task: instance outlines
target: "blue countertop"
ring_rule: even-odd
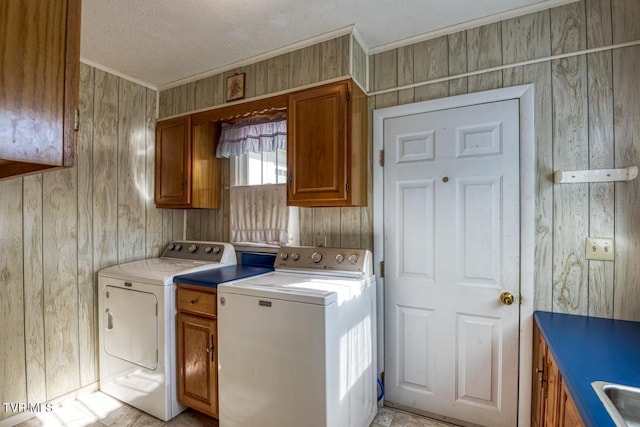
[[[592,387],[590,382],[601,381],[617,383],[636,387],[640,387],[640,322],[633,322],[545,312],[535,312],[534,317],[558,366],[561,375],[569,391],[584,422],[587,427],[615,427],[614,423]]]
[[[244,278],[255,276],[273,271],[273,267],[267,267],[238,264],[219,268],[192,273],[174,276],[174,283],[182,283],[217,288],[218,284]]]

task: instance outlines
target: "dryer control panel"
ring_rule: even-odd
[[[274,266],[276,270],[288,270],[316,272],[351,275],[355,274],[368,276],[372,274],[372,265],[371,252],[364,249],[332,248],[320,247],[303,247],[287,246],[281,248],[277,254]]]
[[[171,241],[162,253],[162,258],[174,258],[197,261],[217,262],[216,263],[224,262],[228,259],[235,259],[235,250],[232,244],[219,242],[197,241]]]

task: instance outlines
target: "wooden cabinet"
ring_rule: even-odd
[[[367,103],[366,96],[358,86],[351,81],[343,81],[293,93],[289,96],[288,107],[288,137],[287,146],[288,190],[287,201],[290,206],[364,206],[367,202],[367,172],[368,168],[367,135]]]
[[[287,156],[288,182],[287,203],[292,206],[329,207],[367,206],[368,147],[367,140],[367,96],[351,79],[338,82],[268,98],[156,122],[156,177],[155,198],[156,206],[163,208],[219,208],[221,191],[221,166],[215,152],[221,122],[253,112],[287,109],[288,120],[287,137]]]
[[[76,149],[77,110],[79,102],[79,63],[81,0],[51,0],[43,1],[21,0],[3,0],[0,9],[0,44],[2,52],[0,59],[0,109],[2,113],[0,122],[0,179],[74,164]]]
[[[215,152],[217,136],[217,126],[211,122],[192,122],[190,115],[157,122],[156,128],[156,169],[155,202],[157,207],[164,208],[220,208],[221,185],[220,176],[220,162],[215,156]]]
[[[177,324],[178,396],[178,400],[183,404],[213,417],[218,417],[217,347],[216,300],[216,291],[212,289],[196,289],[190,285],[178,284],[177,291],[177,303],[178,307]]]
[[[536,427],[577,427],[584,426],[576,407],[563,381],[553,356],[538,327],[534,326],[534,370],[532,412],[532,425]]]

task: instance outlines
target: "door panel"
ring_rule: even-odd
[[[500,292],[509,291],[519,300],[519,106],[517,99],[505,101],[393,118],[384,120],[385,175],[384,180],[384,215],[386,271],[385,286],[385,325],[387,332],[385,355],[387,402],[473,423],[494,426],[512,426],[517,424],[519,323],[519,304],[503,305],[499,302]]]
[[[101,314],[105,316],[103,336],[105,351],[110,355],[152,370],[156,368],[158,363],[158,334],[157,299],[155,294],[106,285],[104,292],[105,312]]]
[[[398,246],[401,250],[397,252],[397,264],[402,267],[398,269],[398,273],[405,278],[413,277],[428,280],[433,280],[434,274],[434,233],[432,212],[434,203],[433,180],[426,181],[398,182],[395,193],[399,200],[395,203],[399,210],[398,217],[402,219],[399,225],[402,234],[398,236]],[[404,224],[411,224],[411,227],[405,227]]]
[[[501,235],[500,211],[501,181],[500,177],[475,177],[459,179],[457,192],[458,196],[456,218],[458,222],[456,229],[459,247],[465,250],[457,253],[461,276],[458,281],[465,285],[480,285],[485,284],[496,285],[500,283],[501,257]]]
[[[457,357],[457,381],[458,389],[456,397],[458,401],[477,406],[483,406],[489,409],[499,409],[498,395],[501,366],[499,354],[502,344],[501,319],[459,314],[458,318]]]
[[[399,320],[397,337],[398,341],[397,347],[399,354],[397,358],[398,362],[397,368],[400,372],[400,383],[402,387],[410,391],[424,394],[434,392],[434,360],[431,356],[432,352],[432,340],[434,327],[433,322],[433,310],[418,309],[410,307],[399,307],[397,316]]]

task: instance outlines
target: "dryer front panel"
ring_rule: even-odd
[[[107,354],[143,367],[152,370],[156,369],[158,365],[158,302],[155,294],[136,290],[110,286],[104,286],[104,296],[103,325],[104,349]]]

